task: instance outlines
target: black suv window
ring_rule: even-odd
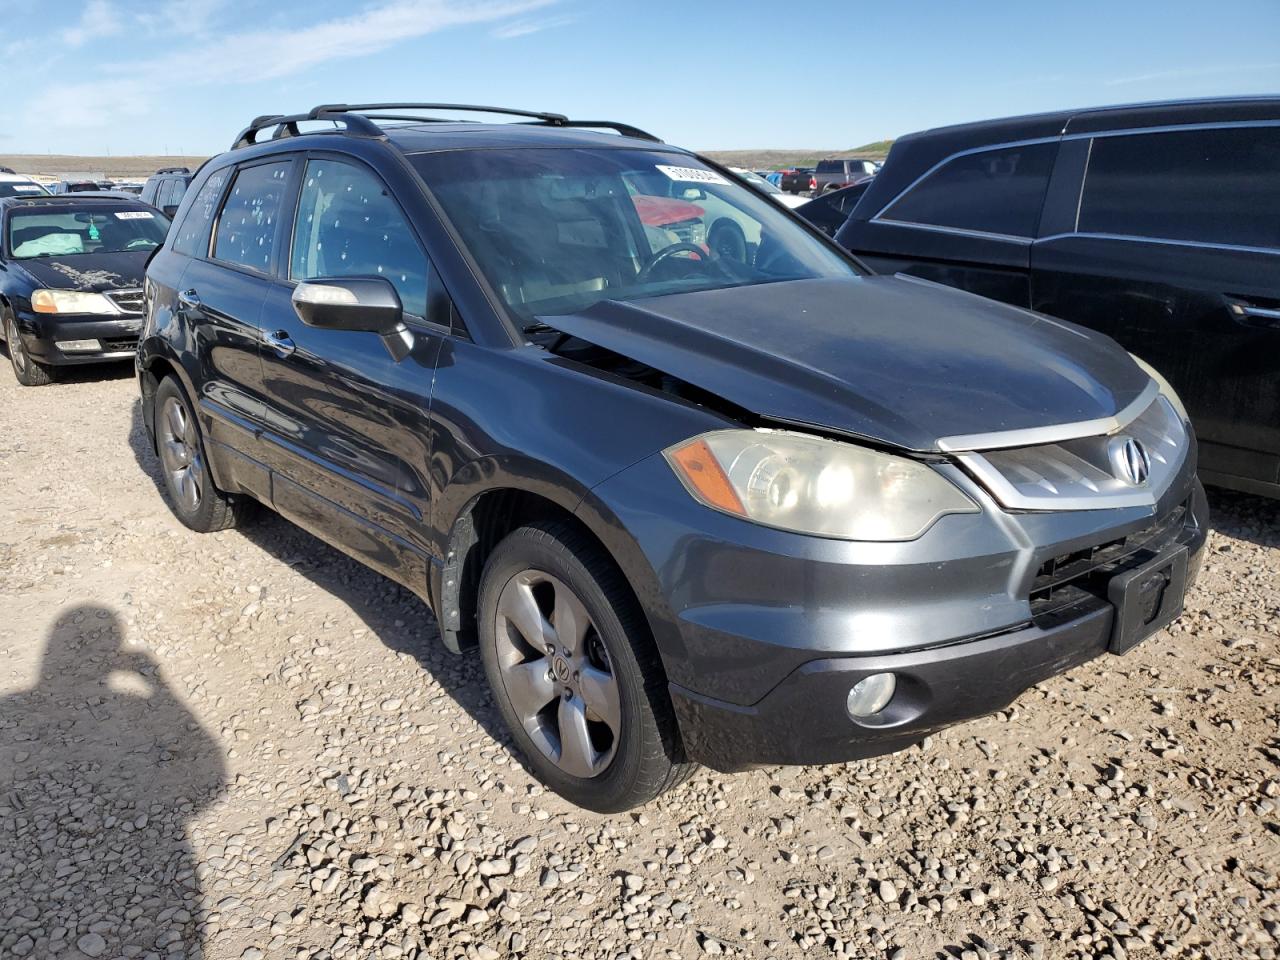
[[[887,220],[955,228],[1026,238],[1034,236],[1057,147],[1056,142],[1009,147],[955,157],[926,177],[888,207],[880,216]]]
[[[396,288],[406,312],[421,317],[426,313],[427,263],[402,212],[375,175],[350,164],[327,160],[308,161],[294,228],[290,275],[293,280],[351,276],[385,276]]]
[[[222,190],[226,183],[230,172],[229,167],[210,174],[176,230],[173,250],[188,256],[201,257],[207,256],[209,231]]]
[[[816,169],[816,173],[824,173],[843,172],[844,167],[842,161],[836,160],[823,160],[818,163]]]
[[[1280,248],[1280,127],[1195,130],[1095,138],[1092,146],[1077,228],[1081,232],[1273,248]]]
[[[261,164],[241,169],[236,175],[218,220],[214,249],[215,259],[230,263],[243,265],[264,273],[270,271],[275,236],[282,198],[291,161],[286,160]]]

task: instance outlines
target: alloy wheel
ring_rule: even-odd
[[[183,508],[192,513],[199,509],[203,492],[203,464],[193,418],[177,398],[171,396],[165,399],[159,420],[160,456],[172,492]]]
[[[542,571],[527,570],[513,576],[502,589],[497,602],[497,660],[507,698],[521,724],[539,750],[567,774],[586,779],[604,773],[613,757],[621,734],[621,705],[618,685],[607,650],[582,601],[564,582]]]

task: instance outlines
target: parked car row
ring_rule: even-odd
[[[755,181],[627,125],[510,110],[517,123],[442,122],[437,113],[487,108],[408,103],[322,106],[295,116],[261,116],[192,176],[166,234],[163,213],[138,201],[101,197],[0,199],[6,264],[29,280],[4,296],[10,351],[37,365],[79,338],[104,343],[101,309],[127,274],[119,256],[147,260],[135,361],[144,418],[174,515],[194,531],[214,531],[249,521],[254,504],[266,505],[416,593],[432,608],[447,649],[480,655],[496,706],[533,773],[571,801],[598,811],[624,810],[670,789],[698,762],[726,771],[762,764],[839,762],[905,748],[933,730],[1004,707],[1031,684],[1098,656],[1123,654],[1175,620],[1200,566],[1208,520],[1192,423],[1176,390],[1150,362],[1159,329],[1120,347],[1109,335],[1034,313],[1034,249],[1060,198],[1089,193],[1091,160],[1119,121],[1061,116],[989,150],[982,125],[899,140],[882,172],[818,196],[794,212]],[[1276,129],[1253,121],[1275,105],[1201,105],[1146,128]],[[951,262],[919,246],[936,236],[985,241]],[[1266,137],[1232,140],[1230,156],[1267,158]],[[962,214],[1007,218],[1024,201],[1023,219],[994,228],[956,222]],[[1234,302],[1260,310],[1256,281],[1232,280]],[[1264,206],[1276,179],[1258,169],[1246,181]],[[1018,189],[991,208],[973,194],[1010,182]],[[1177,194],[1197,216],[1223,193]],[[1000,274],[1006,302],[973,294]],[[876,275],[848,250],[855,233],[862,253],[884,270]],[[1112,215],[1142,217],[1143,207],[1113,201]],[[1077,131],[1089,142],[1066,180]],[[1229,123],[1202,119],[1214,109],[1237,110]],[[1266,217],[1231,206],[1264,234]],[[1055,305],[1069,302],[1061,263]],[[1013,297],[1020,269],[1029,300]]]

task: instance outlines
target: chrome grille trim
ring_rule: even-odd
[[[1153,380],[1134,401],[1113,416],[1073,423],[978,434],[943,437],[936,442],[941,452],[955,453],[1056,443],[1073,439],[1113,433],[1123,428],[1146,411],[1159,393],[1159,387]]]
[[[144,307],[144,297],[142,288],[123,288],[104,291],[104,295],[124,314],[142,314]]]
[[[1186,426],[1166,397],[1159,396],[1121,428],[1105,433],[1022,447],[961,454],[956,458],[1005,508],[1041,511],[1085,510],[1154,506],[1175,479],[1187,456],[1190,441]],[[1119,430],[1145,445],[1152,465],[1146,482],[1136,487],[1112,474],[1108,445]]]

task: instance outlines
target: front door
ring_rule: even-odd
[[[429,270],[425,253],[394,198],[372,170],[347,160],[314,156],[305,160],[284,277],[268,291],[262,315],[263,338],[260,349],[267,405],[264,445],[272,475],[274,507],[330,542],[420,593],[427,588],[427,558],[421,547],[422,505],[403,495],[404,479],[428,463],[430,401],[439,337],[426,319]],[[314,279],[367,276],[388,278],[400,295],[412,344],[408,354],[398,360],[381,337],[373,333],[314,328],[301,322],[290,299],[297,282]]]

